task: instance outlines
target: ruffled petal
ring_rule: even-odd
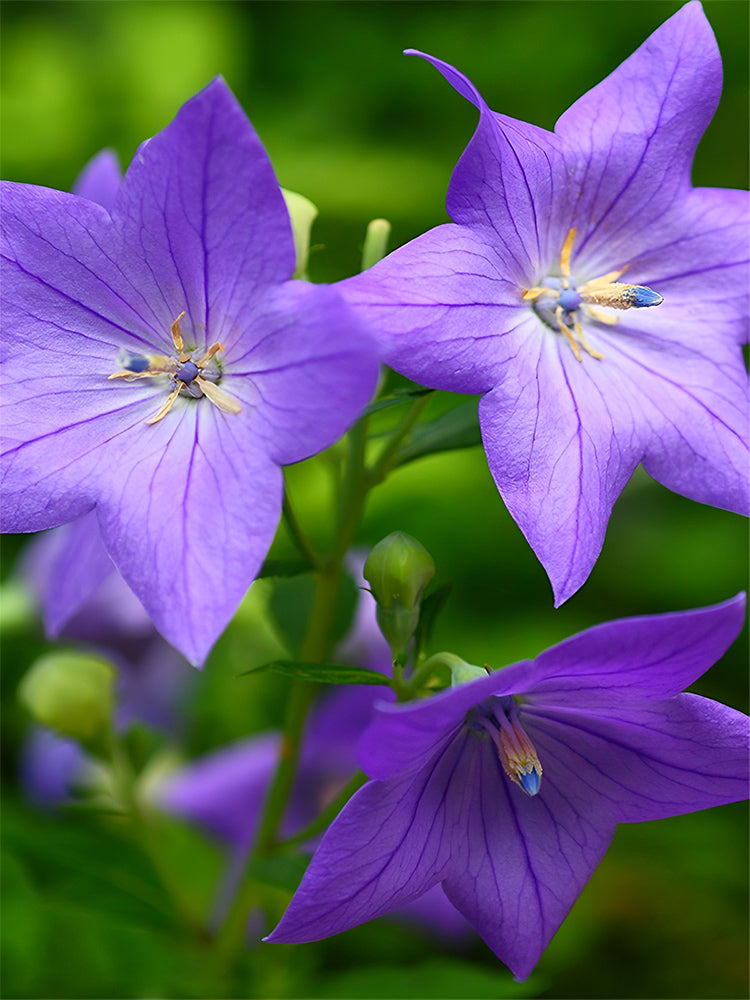
[[[669,817],[748,798],[749,721],[746,715],[712,700],[685,693],[666,700],[646,702],[633,693],[594,710],[561,707],[547,702],[524,708],[524,725],[538,752],[546,782],[548,761],[568,771],[561,788],[583,782],[597,808],[608,808],[618,822],[635,822]]]
[[[348,803],[325,834],[282,921],[266,940],[277,942],[298,942],[315,940],[343,931],[413,901],[441,880],[449,863],[451,844],[458,838],[453,832],[461,822],[462,811],[470,806],[470,796],[463,778],[463,740],[456,740],[436,756],[422,771],[386,782],[368,782]]]
[[[721,87],[721,63],[715,39],[699,2],[690,2],[664,23],[630,56],[611,75],[578,100],[559,118],[554,131],[562,142],[571,173],[566,206],[572,225],[578,225],[578,251],[592,261],[599,258],[611,260],[611,250],[625,237],[637,252],[649,243],[651,228],[690,187],[690,172],[695,149],[718,104]],[[610,263],[603,271],[618,265]]]

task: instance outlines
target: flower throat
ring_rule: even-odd
[[[603,311],[601,306],[620,310],[658,306],[663,302],[663,296],[646,286],[622,283],[617,280],[627,269],[629,265],[591,280],[578,287],[571,276],[570,259],[577,230],[574,226],[568,232],[560,254],[560,277],[550,276],[543,279],[543,284],[523,291],[523,300],[531,302],[536,313],[546,325],[564,335],[578,362],[582,361],[581,348],[593,358],[602,359],[604,355],[592,348],[585,339],[579,317],[583,316],[607,325],[617,324],[619,317]]]

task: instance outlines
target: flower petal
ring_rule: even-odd
[[[565,780],[569,777],[557,760],[545,757],[541,791],[534,797],[527,796],[506,778],[488,740],[469,740],[466,751],[473,759],[465,761],[463,779],[471,785],[471,804],[463,815],[462,831],[464,845],[454,845],[449,873],[442,885],[448,897],[520,981],[527,978],[606,851],[614,834],[615,822],[606,809],[592,809],[585,795],[578,794],[583,782]]]
[[[115,151],[110,149],[105,149],[90,160],[76,180],[72,189],[74,194],[97,203],[111,213],[122,179],[122,173],[118,157]]]
[[[178,399],[167,419],[121,439],[121,448],[109,448],[97,508],[104,543],[128,584],[139,597],[158,630],[195,665],[202,663],[235,611],[261,565],[272,540],[281,510],[282,478],[280,470],[250,441],[236,415],[225,415],[203,401]]]
[[[114,566],[102,542],[95,512],[90,513],[35,540],[26,554],[24,572],[30,579],[41,603],[46,633],[51,637],[58,636],[72,616],[76,614],[109,574],[114,571]]]
[[[374,391],[378,373],[377,352],[366,328],[333,288],[293,280],[266,292],[256,303],[246,331],[228,359],[223,386],[252,412],[252,428],[268,455],[279,464],[295,463],[324,449],[338,439],[364,408]]]
[[[504,250],[508,262],[504,273],[522,289],[550,261],[550,252],[558,252],[565,234],[560,235],[553,210],[555,199],[562,200],[568,188],[568,174],[560,152],[561,146],[555,135],[535,126],[492,112],[469,79],[447,63],[426,54],[410,50],[407,54],[419,55],[431,62],[454,88],[480,110],[480,121],[452,176],[447,197],[448,213],[454,221],[483,231],[486,239]]]
[[[646,701],[631,694],[594,709],[557,706],[552,699],[524,709],[524,725],[538,752],[546,781],[548,760],[567,770],[569,776],[563,786],[584,783],[592,802],[609,808],[618,822],[635,822],[669,817],[748,798],[749,720],[744,714],[711,700],[686,693],[661,701]]]
[[[369,324],[380,343],[383,360],[400,373],[430,387],[459,392],[482,393],[495,385],[514,347],[509,339],[529,311],[521,304],[521,290],[504,276],[502,258],[483,236],[465,227],[447,224],[432,230],[392,253],[370,269],[336,286]]]
[[[469,804],[465,783],[461,781],[463,740],[456,740],[434,758],[422,771],[386,782],[369,782],[350,800],[324,836],[282,921],[266,940],[274,942],[298,942],[315,940],[340,932],[412,901],[440,881],[447,867],[453,838],[452,830]]]
[[[362,769],[373,778],[384,779],[423,767],[453,736],[457,728],[462,724],[467,711],[490,695],[502,695],[524,692],[533,680],[533,662],[523,661],[467,683],[459,685],[420,701],[403,704],[390,704],[381,701],[375,704],[373,721],[363,734],[358,747],[358,756]]]
[[[291,227],[285,203],[266,152],[246,116],[222,79],[217,78],[182,107],[173,122],[140,148],[126,174],[112,214],[120,238],[118,262],[128,282],[141,299],[143,314],[168,348],[170,324],[180,312],[186,311],[184,334],[200,348],[219,340],[229,348],[252,315],[253,296],[266,285],[291,278],[296,260]]]
[[[571,224],[579,227],[577,250],[593,262],[600,254],[612,261],[612,249],[626,236],[634,251],[649,244],[649,229],[678,197],[688,192],[694,151],[718,104],[721,87],[721,63],[715,39],[699,3],[691,1],[664,23],[631,55],[612,74],[577,101],[559,118],[554,131],[564,144],[566,159],[571,166],[570,189],[576,193]]]
[[[156,790],[156,800],[160,808],[203,825],[213,833],[239,850],[248,847],[252,839],[268,784],[278,757],[279,734],[267,733],[223,747],[168,775]]]
[[[634,402],[640,398],[640,422],[648,427],[642,459],[644,469],[658,481],[673,491],[697,501],[744,514],[750,513],[750,438],[748,422],[748,382],[738,345],[714,341],[713,358],[677,344],[669,351],[652,339],[648,344],[628,335],[630,323],[623,323],[617,332],[622,336],[608,338],[607,357],[617,369],[623,381],[629,379]],[[656,335],[670,326],[676,331],[690,324],[681,323],[678,315],[657,320],[653,325]]]
[[[615,366],[587,357],[580,364],[565,341],[552,334],[537,341],[529,340],[500,385],[480,400],[479,415],[485,449],[492,474],[503,500],[547,572],[554,590],[556,606],[565,601],[585,582],[600,552],[611,508],[644,453],[636,413]]]
[[[710,359],[720,347],[747,342],[750,323],[750,244],[748,240],[750,221],[750,192],[720,189],[693,189],[666,218],[659,232],[654,232],[651,244],[635,260],[630,253],[626,258],[632,265],[627,276],[629,281],[650,286],[659,291],[665,300],[658,310],[647,310],[649,322],[643,326],[656,337],[703,352]]]
[[[534,675],[523,701],[532,705],[551,704],[574,708],[584,702],[588,709],[599,706],[605,708],[631,693],[637,697],[663,698],[675,695],[691,684],[721,657],[737,636],[744,622],[745,594],[740,594],[729,600],[713,606],[680,612],[627,618],[603,623],[575,635],[540,654],[534,661]]]

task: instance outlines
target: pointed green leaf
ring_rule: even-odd
[[[377,671],[340,664],[326,664],[289,660],[276,660],[244,672],[237,676],[246,676],[269,670],[287,675],[320,683],[337,684],[357,684],[390,686],[390,679]]]
[[[409,439],[398,451],[396,465],[403,465],[429,454],[472,447],[481,444],[481,436],[478,418],[477,402],[473,400],[458,406],[442,414],[430,422],[417,426]]]

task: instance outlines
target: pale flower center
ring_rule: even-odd
[[[657,306],[663,302],[663,296],[646,286],[625,284],[618,281],[629,265],[586,282],[579,287],[571,274],[571,256],[573,242],[577,231],[574,226],[568,233],[560,254],[560,275],[546,276],[539,285],[523,291],[523,300],[531,303],[535,312],[548,327],[564,335],[578,361],[582,361],[581,347],[593,358],[602,359],[604,355],[592,348],[585,339],[581,324],[582,319],[591,320],[608,325],[615,325],[619,318],[600,307],[620,310]]]
[[[221,371],[215,367],[207,367],[217,353],[225,351],[223,345],[217,342],[211,345],[197,362],[191,358],[192,352],[185,349],[180,323],[182,312],[171,325],[171,333],[177,357],[159,355],[133,355],[125,351],[121,353],[120,362],[124,369],[109,375],[108,379],[123,378],[128,381],[166,375],[170,376],[171,392],[158,412],[145,422],[150,425],[157,423],[169,413],[179,394],[197,399],[205,396],[214,405],[224,412],[235,414],[240,412],[241,406],[234,398],[218,387],[216,383],[221,379]]]

